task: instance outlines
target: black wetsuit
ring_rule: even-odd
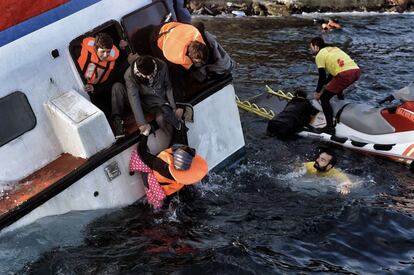
[[[271,136],[276,136],[280,138],[285,139],[291,137],[296,133],[302,130],[303,127],[309,123],[312,115],[316,115],[318,112],[307,99],[304,98],[294,97],[286,106],[283,111],[279,114],[273,119],[269,121],[267,129],[267,134]]]

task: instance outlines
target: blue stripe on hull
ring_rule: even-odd
[[[0,32],[0,47],[5,45],[26,35],[37,30],[55,22],[70,15],[79,11],[96,3],[102,0],[71,0],[71,1],[56,8],[36,16]]]

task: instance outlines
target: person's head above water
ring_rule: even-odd
[[[195,156],[195,149],[192,148],[185,145],[179,144],[174,144],[172,147],[174,159],[174,165],[175,169],[183,171],[187,170],[191,167],[192,161]]]
[[[175,144],[171,147],[172,151],[173,161],[169,163],[169,168],[170,172],[175,179],[179,182],[183,184],[192,184],[199,181],[207,174],[208,170],[208,165],[206,160],[196,153],[195,149],[185,145],[181,144]]]
[[[333,168],[335,165],[337,161],[335,154],[330,150],[328,149],[321,149],[317,158],[316,159],[314,164],[314,168],[321,172],[326,172]]]

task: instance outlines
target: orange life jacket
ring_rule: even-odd
[[[115,65],[115,61],[119,55],[119,50],[114,45],[112,48],[109,56],[106,60],[102,61],[99,58],[96,53],[95,44],[95,37],[85,37],[82,42],[82,47],[80,56],[78,59],[78,63],[86,80],[88,84],[98,84],[102,83],[107,80],[109,76]]]
[[[163,189],[166,196],[168,196],[178,191],[185,186],[182,184],[176,181],[177,180],[172,180],[166,177],[165,177],[156,171],[154,169],[154,174]],[[170,165],[171,164],[173,164],[173,158],[172,149],[170,148],[159,153],[157,157],[161,159]],[[170,168],[170,172],[171,174],[171,170]]]
[[[157,46],[161,49],[165,58],[172,63],[182,65],[185,69],[189,69],[193,64],[191,60],[187,55],[187,50],[190,43],[194,41],[197,41],[205,44],[201,34],[196,27],[191,25],[177,22],[171,22],[163,25],[160,30],[159,35],[157,42]]]

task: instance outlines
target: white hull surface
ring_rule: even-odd
[[[122,17],[152,2],[149,1],[108,0],[90,0],[83,9],[67,14],[60,19],[20,37],[10,39],[2,37],[0,31],[0,54],[3,64],[8,64],[0,76],[2,86],[0,93],[0,101],[17,91],[24,95],[35,119],[33,127],[6,141],[0,147],[0,183],[10,184],[9,189],[0,195],[0,229],[4,232],[30,223],[42,217],[62,214],[71,211],[121,207],[133,203],[145,195],[141,177],[137,174],[130,176],[128,170],[130,154],[139,139],[138,133],[135,131],[124,139],[116,141],[110,126],[103,113],[90,102],[88,96],[83,90],[83,83],[69,51],[69,44],[76,38],[109,21],[119,23]],[[244,139],[237,107],[234,101],[234,89],[230,78],[204,92],[188,103],[193,104],[194,116],[194,123],[187,123],[189,145],[196,148],[197,152],[207,160],[210,171],[224,167],[229,162],[236,161],[244,151]],[[167,147],[170,139],[157,130],[156,138],[150,135],[149,148],[155,154]],[[28,186],[40,178],[44,179],[36,193]],[[75,163],[69,171],[65,171],[65,163],[59,163],[63,159],[70,159]],[[60,176],[56,182],[49,182],[57,162],[61,167],[55,170],[53,176]],[[58,55],[53,58],[51,53],[57,51]],[[15,190],[15,197],[8,194]],[[71,0],[69,4],[82,2]],[[25,188],[27,193],[19,192]]]

